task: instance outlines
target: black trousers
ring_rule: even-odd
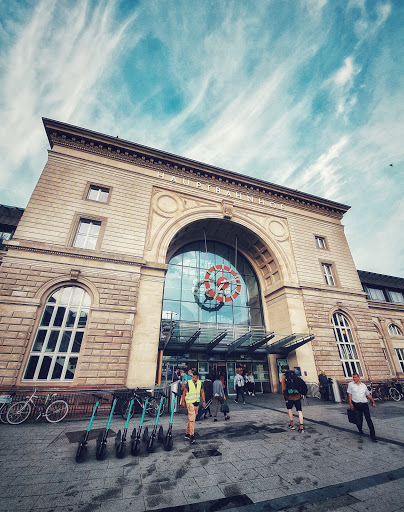
[[[371,438],[375,438],[375,431],[373,423],[370,414],[368,403],[358,403],[352,402],[355,410],[359,411],[360,413],[360,418],[359,423],[357,427],[359,431],[362,431],[363,420],[363,416],[365,416],[366,421],[369,428],[369,430]]]
[[[244,386],[236,386],[236,401],[239,401],[239,394],[241,397],[243,402],[245,401],[244,392]]]

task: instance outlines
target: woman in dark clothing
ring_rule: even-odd
[[[205,394],[205,399],[206,403],[213,399],[213,379],[211,375],[212,374],[207,374],[206,378],[203,385],[203,389]],[[207,414],[209,413],[209,417],[213,417],[210,410],[210,406],[205,409],[204,419],[205,418],[207,418]]]

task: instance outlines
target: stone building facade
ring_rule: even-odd
[[[44,125],[51,146],[46,164],[12,240],[8,240],[0,269],[0,384],[3,388],[33,384],[44,387],[111,388],[151,385],[173,366],[197,365],[202,374],[223,368],[229,379],[238,368],[251,369],[264,390],[279,390],[279,365],[285,361],[300,370],[306,381],[316,382],[319,369],[343,382],[356,368],[370,381],[403,374],[400,364],[391,345],[386,365],[386,323],[379,320],[384,315],[368,300],[352,259],[341,222],[348,206],[116,138],[44,118]],[[396,303],[392,317],[403,333],[403,304]]]

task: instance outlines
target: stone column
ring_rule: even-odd
[[[130,354],[127,378],[127,387],[131,388],[139,386],[153,386],[155,383],[158,352],[163,291],[166,270],[147,267],[142,269],[139,287],[139,292],[134,327],[134,331]]]

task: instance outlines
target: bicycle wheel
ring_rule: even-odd
[[[401,395],[397,389],[393,387],[389,389],[389,393],[391,398],[396,401],[400,401],[401,399]]]
[[[130,400],[122,402],[121,409],[121,415],[124,420],[126,420],[127,419],[130,406]],[[130,417],[131,418],[134,416],[135,408],[133,405]]]
[[[0,422],[6,424],[8,423],[7,418],[7,413],[9,408],[9,404],[7,403],[3,403],[0,407]]]
[[[67,403],[63,400],[56,400],[49,405],[46,410],[45,415],[47,421],[53,423],[59,422],[65,418],[68,413],[69,408]]]
[[[148,403],[146,412],[152,417],[156,417],[157,416],[158,408],[158,403],[153,399],[151,399]]]
[[[10,424],[14,424],[14,425],[23,423],[30,415],[31,411],[31,407],[30,403],[26,402],[17,402],[12,404],[7,413],[7,420]]]

